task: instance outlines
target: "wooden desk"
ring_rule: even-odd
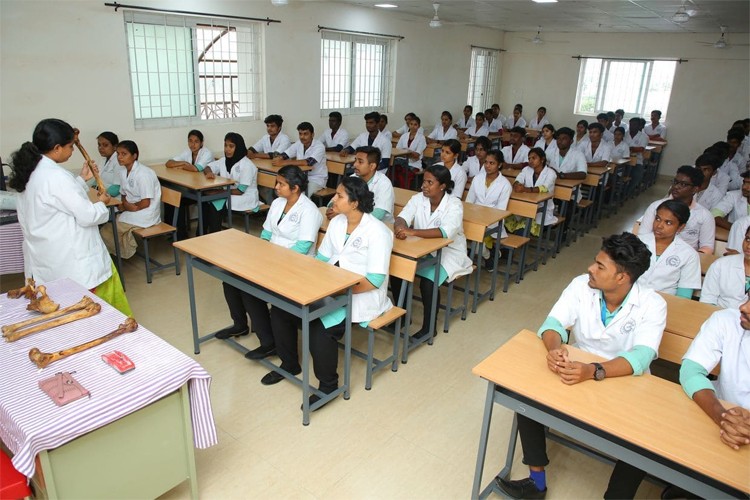
[[[667,321],[661,343],[659,347],[659,358],[675,363],[680,365],[683,356],[705,321],[715,312],[722,309],[716,306],[660,292],[659,293],[667,304]],[[718,374],[718,369],[713,372]]]
[[[109,221],[112,227],[113,236],[115,251],[115,264],[117,268],[120,280],[125,291],[125,278],[122,269],[122,262],[120,244],[117,229],[117,209],[121,203],[120,198],[112,197],[106,205],[109,210]],[[88,192],[89,200],[93,203],[99,202],[98,196],[98,192],[95,188],[91,187]]]
[[[278,174],[278,171],[285,165],[278,166],[274,166],[271,159],[254,159],[251,160],[260,172],[265,172],[270,173],[274,175]],[[304,172],[308,172],[313,168],[307,165],[302,166],[297,166]]]
[[[729,231],[728,229],[720,227],[717,226],[716,229],[715,234],[715,238],[717,241],[721,241],[726,243],[728,241]]]
[[[700,263],[701,267],[701,273],[704,277],[710,265],[714,263],[720,256],[712,254],[707,254],[699,252]]]
[[[601,215],[601,211],[604,201],[605,187],[613,165],[609,164],[607,166],[601,167],[589,167],[587,176],[583,184],[590,187],[589,194],[589,199],[594,201],[594,210],[592,211],[591,218],[587,223],[596,227]]]
[[[196,201],[198,214],[198,234],[203,235],[203,202],[225,199],[227,204],[227,219],[228,227],[232,228],[231,190],[235,183],[232,179],[217,176],[213,179],[209,179],[200,172],[187,171],[179,168],[168,168],[163,164],[150,166],[155,172],[161,183],[181,192],[184,197]],[[217,194],[205,194],[205,191],[220,190]]]
[[[720,442],[718,427],[698,406],[686,396],[679,385],[651,375],[612,378],[601,382],[588,381],[570,386],[561,383],[558,376],[547,369],[545,358],[546,350],[533,331],[523,330],[474,368],[472,372],[488,382],[473,489],[472,498],[484,498],[494,491],[493,481],[480,492],[493,405],[497,403],[545,425],[577,441],[617,459],[625,461],[653,475],[705,498],[741,497],[750,492],[750,447],[746,446],[737,452]],[[499,476],[510,477],[517,436],[515,416],[505,464]],[[586,362],[597,361],[599,357],[568,346],[571,359]]]
[[[216,331],[200,338],[198,328],[193,272],[194,267],[260,299],[302,318],[302,380],[265,359],[257,361],[280,374],[303,387],[303,424],[308,426],[310,412],[343,393],[345,400],[349,398],[349,385],[351,353],[351,307],[352,287],[364,278],[360,275],[325,263],[234,229],[224,231],[174,243],[175,247],[185,252],[192,327],[195,355],[200,353],[199,344],[214,338]],[[331,394],[325,394],[309,386],[309,322],[343,306],[346,308],[344,384]],[[244,355],[249,350],[231,338],[226,342]],[[320,401],[311,407],[309,403],[310,392],[322,397]],[[323,298],[331,298],[325,303],[320,303]]]

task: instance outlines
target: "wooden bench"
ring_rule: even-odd
[[[173,206],[174,210],[172,225],[162,222],[146,228],[138,228],[132,232],[143,240],[144,248],[144,256],[147,279],[147,283],[152,283],[152,272],[171,267],[175,267],[176,275],[180,275],[180,265],[178,253],[176,247],[173,247],[174,259],[173,263],[162,264],[151,257],[149,251],[149,242],[151,238],[160,236],[172,235],[176,241],[178,215],[181,199],[181,193],[177,191],[161,185],[161,202]],[[116,233],[113,237],[117,238],[119,237]]]

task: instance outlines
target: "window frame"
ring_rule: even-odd
[[[469,82],[467,97],[467,104],[471,104],[475,112],[483,112],[491,106],[495,101],[495,94],[497,86],[497,80],[499,73],[499,63],[501,50],[482,47],[471,46]],[[478,85],[476,81],[478,69],[480,65],[478,60],[480,56],[489,57],[491,62],[489,72],[484,72],[482,76],[482,81]],[[487,63],[482,67],[487,68]],[[476,94],[477,90],[479,93],[478,97]]]

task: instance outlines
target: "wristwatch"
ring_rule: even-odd
[[[595,381],[599,381],[603,380],[606,376],[606,372],[603,366],[599,363],[594,362],[596,363],[590,363],[595,366],[594,379]]]

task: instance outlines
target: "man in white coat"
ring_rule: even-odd
[[[348,145],[349,137],[347,130],[341,128],[342,122],[342,117],[341,113],[337,111],[329,112],[329,128],[325,131],[322,141],[326,148],[326,151],[334,151],[338,152]]]
[[[588,269],[588,274],[576,277],[563,292],[537,333],[548,350],[546,361],[549,369],[560,376],[561,382],[570,385],[592,380],[602,384],[602,390],[607,390],[607,378],[636,375],[647,372],[651,362],[656,358],[666,320],[666,303],[655,291],[640,286],[636,281],[649,266],[650,252],[637,237],[629,233],[604,238],[601,249]],[[520,480],[512,480],[497,476],[496,483],[511,498],[544,498],[547,489],[545,468],[549,461],[546,452],[545,430],[543,425],[518,413],[517,422],[523,448],[523,461],[530,467],[530,477]],[[603,498],[632,498],[640,480],[645,473],[623,462],[617,462]],[[602,357],[608,361],[587,364],[570,360],[565,344],[571,342],[567,328],[575,339],[575,347]]]
[[[365,115],[366,132],[361,133],[350,145],[341,151],[341,156],[349,155],[355,152],[358,147],[363,146],[372,146],[381,150],[381,162],[379,166],[379,170],[387,169],[389,165],[392,148],[392,144],[390,138],[380,131],[378,127],[380,116],[379,112],[370,112]]]
[[[272,158],[276,154],[285,151],[291,144],[289,137],[282,132],[283,118],[279,115],[272,114],[266,117],[264,121],[266,125],[267,133],[254,145],[248,149],[247,157],[251,159],[267,159]]]
[[[277,157],[273,159],[272,165],[277,166],[287,165],[308,166],[312,168],[308,173],[308,179],[307,196],[310,196],[325,187],[328,177],[325,146],[318,140],[314,139],[314,127],[308,122],[302,122],[297,126],[299,140],[293,144]]]
[[[743,180],[741,190],[729,191],[724,197],[716,206],[712,207],[711,212],[715,219],[716,226],[727,229],[731,229],[732,224],[737,220],[743,217],[750,215],[750,171],[746,171],[741,174]]]

